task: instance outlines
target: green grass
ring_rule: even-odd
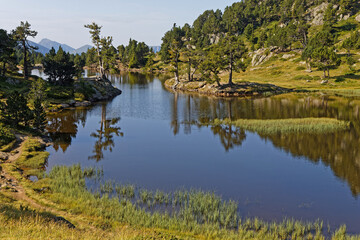
[[[345,121],[341,121],[336,119],[326,118],[292,118],[290,119],[270,119],[266,120],[250,119],[242,119],[231,121],[227,119],[223,120],[216,119],[212,124],[215,125],[223,124],[236,126],[245,130],[252,131],[264,134],[273,134],[280,133],[284,134],[293,133],[309,133],[318,134],[329,133],[337,131],[346,130],[350,128],[350,123]]]
[[[91,193],[86,187],[85,180],[89,170],[82,170],[80,165],[69,167],[57,166],[48,174],[51,180],[50,187],[52,193],[49,197],[64,209],[74,214],[85,215],[98,219],[95,225],[111,232],[118,223],[128,224],[135,228],[163,229],[159,231],[167,231],[184,234],[178,239],[190,239],[194,238],[205,239],[325,239],[323,223],[320,221],[308,223],[292,220],[286,220],[276,223],[267,223],[258,219],[241,219],[235,202],[222,200],[220,196],[213,193],[193,190],[189,191],[183,190],[167,193],[158,190],[154,192],[144,189],[135,190],[131,186],[131,197],[125,196],[127,191],[122,191],[125,187],[106,182],[101,188],[107,192],[103,195],[97,192]],[[332,233],[335,239],[348,239],[345,226]],[[108,193],[115,193],[112,198]]]
[[[26,176],[36,176],[40,179],[43,175],[43,170],[46,164],[49,154],[49,153],[42,150],[46,150],[45,149],[44,145],[40,143],[38,139],[32,138],[28,138],[24,143],[21,156],[17,159],[16,163],[17,167],[21,169],[25,173],[22,173]]]
[[[103,182],[95,191],[88,189],[86,183],[87,179],[99,183],[103,178],[103,170],[92,168],[82,169],[79,164],[70,167],[64,166],[55,166],[48,175],[44,174],[44,178],[34,183],[23,177],[27,172],[19,172],[19,168],[28,167],[27,171],[38,170],[43,173],[44,169],[37,169],[45,160],[41,161],[35,160],[43,150],[42,144],[35,138],[30,138],[23,144],[23,153],[15,166],[11,164],[6,165],[6,170],[16,176],[25,189],[28,196],[51,211],[32,210],[0,192],[0,238],[11,239],[39,239],[43,238],[60,239],[325,239],[325,230],[321,221],[313,222],[304,222],[288,219],[281,222],[265,222],[258,219],[243,219],[238,211],[237,203],[230,200],[226,201],[214,193],[197,190],[180,190],[173,192],[151,191],[130,185],[119,185],[111,181]],[[344,226],[327,234],[333,235],[333,239],[350,239]],[[66,222],[56,221],[56,216],[62,216],[75,225],[75,229],[69,228]],[[351,239],[360,239],[355,236]]]

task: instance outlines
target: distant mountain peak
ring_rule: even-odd
[[[61,46],[64,51],[73,54],[80,54],[87,51],[90,47],[91,48],[93,47],[90,45],[85,45],[77,49],[74,48],[66,44],[63,44],[56,41],[51,40],[47,38],[43,38],[39,43],[31,42],[30,44],[39,48],[37,51],[43,53],[41,54],[45,54],[48,53],[51,48],[54,48],[57,52],[60,46]]]

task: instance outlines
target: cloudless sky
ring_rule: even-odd
[[[206,10],[211,9],[219,9],[223,11],[226,7],[237,1],[231,0],[182,0],[178,1],[170,0],[64,0],[60,1],[50,0],[0,0],[0,27],[9,31],[19,25],[20,21],[27,21],[32,25],[32,29],[38,31],[38,36],[34,39],[29,39],[38,42],[43,38],[48,38],[55,41],[69,45],[75,48],[91,43],[90,36],[87,29],[83,28],[84,24],[95,22],[103,26],[102,31],[102,35],[107,36],[113,36],[113,43],[116,47],[120,44],[127,44],[130,38],[144,42],[151,46],[161,44],[161,39],[166,31],[170,30],[174,23],[178,25],[182,26],[186,23],[192,24],[197,17]]]

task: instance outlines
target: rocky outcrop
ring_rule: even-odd
[[[308,13],[310,17],[311,24],[316,26],[323,25],[324,15],[325,12],[329,4],[330,3],[324,2],[323,3],[311,9]]]
[[[109,100],[121,94],[123,92],[122,91],[112,85],[112,84],[108,79],[92,78],[87,78],[83,80],[93,89],[94,93],[89,97],[89,101],[91,102],[95,102],[100,101]],[[74,87],[83,87],[78,85]]]
[[[175,91],[193,92],[205,95],[211,95],[221,97],[249,97],[267,95],[265,96],[287,93],[294,91],[290,89],[280,87],[272,84],[262,84],[258,83],[248,82],[237,83],[232,85],[224,84],[220,86],[213,84],[208,83],[205,81],[182,82],[175,84],[175,79],[170,79],[165,82],[165,87],[170,90]]]
[[[53,105],[47,109],[50,112],[57,112],[63,109],[71,108],[76,107],[87,107],[98,101],[104,101],[109,100],[121,94],[122,92],[121,90],[113,86],[110,81],[106,79],[92,78],[87,78],[82,81],[74,83],[74,86],[77,91],[81,92],[81,90],[85,90],[83,88],[91,89],[91,94],[86,98],[89,100],[80,101],[70,100],[65,103],[57,104]]]
[[[251,63],[253,67],[257,66],[267,61],[278,52],[279,48],[277,47],[271,47],[267,48],[262,48],[250,53],[249,54],[252,59]]]

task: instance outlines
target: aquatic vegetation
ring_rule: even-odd
[[[334,132],[344,130],[348,130],[350,127],[350,122],[329,118],[290,118],[288,119],[265,119],[267,120],[259,119],[240,119],[232,121],[228,119],[223,120],[215,119],[212,125],[232,125],[240,128],[246,130],[260,133],[265,134],[273,134],[280,133],[284,134],[291,133],[306,133],[321,134]]]
[[[103,195],[88,191],[85,182],[85,178],[89,177],[89,170],[83,171],[79,165],[69,167],[63,166],[56,166],[49,172],[51,195],[48,196],[55,202],[71,212],[101,219],[99,224],[109,230],[117,223],[125,223],[135,227],[141,227],[161,229],[185,233],[189,236],[202,236],[205,238],[222,239],[324,239],[323,222],[308,223],[292,220],[285,220],[279,223],[267,223],[259,219],[242,219],[239,214],[236,201],[225,201],[219,196],[214,193],[197,190],[181,190],[170,193],[165,193],[159,190],[153,191],[142,189],[137,190],[133,185],[117,185],[109,181],[102,186],[108,192]],[[334,233],[334,240],[346,236],[346,229],[342,227]],[[113,197],[114,193],[121,197]]]

